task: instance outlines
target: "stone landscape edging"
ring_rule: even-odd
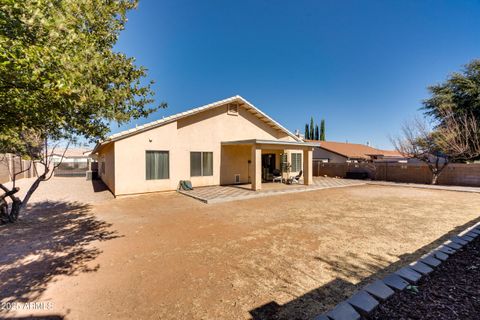
[[[397,293],[404,290],[407,286],[416,284],[422,277],[428,274],[457,251],[480,235],[480,221],[474,225],[466,229],[462,232],[446,241],[441,245],[423,256],[418,260],[407,265],[381,279],[367,285],[350,297],[336,305],[334,308],[325,313],[315,316],[313,320],[359,320],[373,312],[380,304],[390,298]]]

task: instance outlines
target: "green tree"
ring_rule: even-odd
[[[310,139],[310,132],[308,123],[306,124],[305,125],[305,131],[304,138],[306,139]]]
[[[455,116],[466,115],[473,115],[480,123],[480,59],[476,59],[466,65],[461,73],[457,72],[450,75],[445,82],[428,87],[431,97],[427,99],[423,102],[423,108],[427,115],[432,116],[441,123],[445,120],[444,115],[446,109],[450,110]]]
[[[309,135],[310,139],[314,139],[315,138],[314,133],[315,124],[314,123],[313,117],[311,117],[310,121],[310,125],[309,127],[310,131]]]
[[[314,140],[319,140],[319,129],[318,125],[315,125],[315,135]]]
[[[428,87],[431,96],[423,102],[423,109],[427,118],[406,124],[402,129],[402,136],[392,140],[397,150],[405,156],[418,159],[427,164],[432,173],[432,184],[436,184],[440,175],[448,164],[452,162],[466,162],[480,158],[480,60],[474,60],[466,65],[461,73],[457,72],[450,75],[444,83]]]
[[[447,125],[450,117],[453,116],[459,121],[463,121],[462,117],[473,118],[478,123],[480,123],[480,60],[478,59],[471,62],[465,66],[462,72],[456,72],[450,75],[445,82],[428,87],[431,96],[423,102],[423,109],[426,115],[432,117],[436,122],[436,128],[441,129]],[[465,161],[479,159],[478,157],[473,159],[469,158],[472,154],[467,152],[463,158]],[[472,137],[471,133],[467,133],[465,129],[460,133]],[[469,149],[475,149],[475,145],[471,145]]]
[[[144,67],[136,65],[134,58],[113,50],[119,34],[125,27],[127,12],[136,7],[137,1],[124,0],[110,1],[84,0],[0,0],[0,152],[10,152],[23,157],[27,156],[34,159],[43,159],[45,171],[31,187],[22,203],[23,209],[40,182],[48,179],[51,174],[47,159],[48,141],[72,140],[80,136],[91,141],[103,138],[108,132],[110,122],[124,123],[130,120],[147,116],[159,107],[150,107],[153,100],[152,82],[145,80],[147,72]],[[42,148],[30,148],[32,135]]]
[[[326,137],[325,132],[325,120],[323,119],[321,120],[320,133],[320,141],[325,141]]]

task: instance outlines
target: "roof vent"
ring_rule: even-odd
[[[233,115],[237,116],[238,114],[238,104],[234,103],[228,105],[228,109],[227,114],[232,115]]]

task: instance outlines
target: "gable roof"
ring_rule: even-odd
[[[240,103],[238,104],[244,107],[251,113],[272,127],[280,131],[282,131],[297,141],[303,141],[301,139],[284,127],[263,112],[245,99],[239,95],[238,95],[218,101],[199,107],[195,108],[160,119],[140,126],[111,135],[104,140],[99,142],[95,147],[91,154],[96,152],[100,146],[112,142],[126,138],[130,136],[156,128],[178,120],[190,116],[234,102]]]
[[[371,156],[396,157],[404,157],[396,151],[386,150],[382,150],[371,147],[363,144],[347,143],[328,141],[320,141],[320,148],[327,150],[348,158],[353,159],[364,159],[366,160],[371,159]]]

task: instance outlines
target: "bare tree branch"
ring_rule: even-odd
[[[448,159],[444,156],[436,143],[429,125],[423,118],[416,118],[411,121],[404,123],[401,130],[402,132],[402,136],[391,138],[391,141],[397,151],[407,158],[414,158],[427,164],[428,167],[432,174],[432,184],[436,184],[439,176],[448,164]]]
[[[64,159],[66,152],[68,149],[71,142],[72,141],[68,141],[68,142],[63,152],[59,162],[54,165],[49,177],[44,180],[45,181],[46,181],[50,180],[53,175],[54,172],[56,168],[58,168],[60,166]],[[51,156],[53,155],[53,151],[52,150]]]
[[[474,116],[470,114],[455,115],[450,108],[445,108],[440,111],[443,121],[435,133],[436,144],[449,156],[452,161],[468,161],[480,157],[480,133],[478,124]]]
[[[407,157],[415,158],[427,164],[433,175],[432,183],[436,183],[436,181],[443,170],[450,162],[463,162],[473,160],[480,157],[480,128],[473,114],[455,114],[449,107],[445,107],[439,111],[442,121],[434,130],[430,129],[428,124],[424,119],[417,118],[413,121],[404,123],[402,127],[402,136],[390,139],[398,152]]]
[[[15,188],[16,180],[17,175],[19,175],[27,171],[29,171],[32,165],[33,160],[31,160],[30,159],[28,168],[22,170],[16,173],[14,173],[12,181],[13,181],[13,188]],[[21,157],[20,160],[21,161],[22,161]]]

